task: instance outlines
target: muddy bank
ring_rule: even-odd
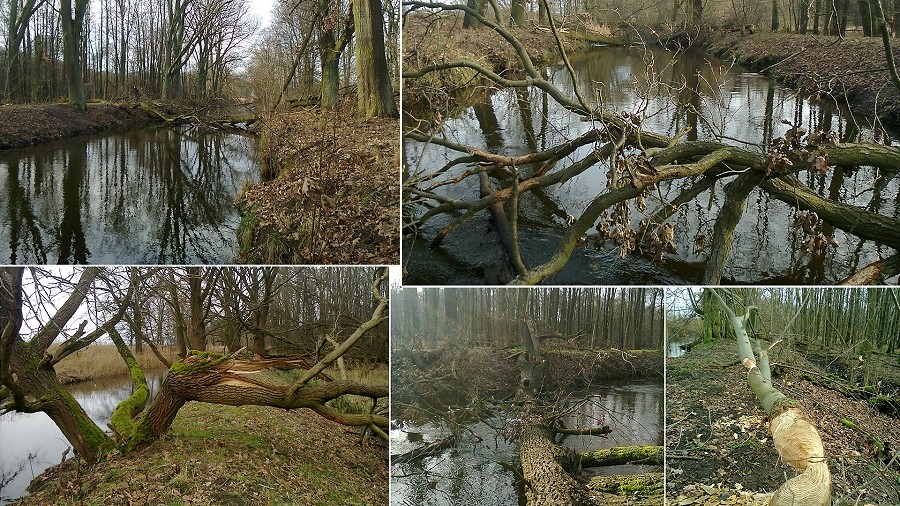
[[[0,149],[6,149],[33,145],[76,136],[151,124],[161,120],[158,116],[136,105],[121,105],[105,103],[90,103],[85,111],[79,111],[69,105],[61,104],[7,104],[0,106]]]
[[[746,368],[736,362],[736,345],[729,339],[698,344],[679,358],[669,358],[667,364],[667,485],[666,496],[676,504],[705,504],[705,500],[716,499],[722,504],[764,505],[773,491],[795,472],[779,458],[767,429],[766,415],[748,386]],[[821,434],[832,473],[834,499],[848,496],[861,504],[900,504],[900,492],[891,478],[893,471],[886,470],[887,451],[900,445],[900,426],[895,419],[873,409],[866,401],[853,399],[805,379],[803,375],[813,371],[816,375],[824,372],[802,354],[775,348],[774,362],[791,366],[774,369],[782,372],[772,379],[776,387],[802,402]]]
[[[892,85],[886,66],[883,44],[879,37],[853,37],[842,39],[836,37],[775,33],[759,33],[743,36],[736,32],[710,34],[706,47],[707,51],[722,59],[731,60],[752,70],[774,78],[786,85],[799,90],[815,99],[826,100],[867,118],[876,118],[887,127],[895,130],[900,129],[900,91]],[[893,41],[894,55],[900,54],[900,38]]]
[[[311,107],[281,113],[260,122],[258,152],[267,181],[246,189],[236,202],[243,216],[238,231],[240,246],[239,263],[303,264],[399,264],[399,120],[391,118],[355,119],[355,101],[345,101],[340,110],[326,111]]]
[[[126,456],[114,455],[91,467],[78,466],[74,461],[50,469],[33,482],[33,494],[15,503],[22,505],[56,504],[60,505],[97,504],[117,505],[142,504],[242,505],[295,504],[343,505],[348,504],[386,504],[388,499],[387,450],[382,442],[370,440],[362,443],[356,432],[306,410],[290,411],[255,406],[233,407],[191,402],[180,410],[169,433],[145,449]]]

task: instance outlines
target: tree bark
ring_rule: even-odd
[[[357,82],[358,112],[362,118],[383,117],[396,117],[398,113],[393,96],[393,92],[388,72],[385,45],[382,8],[380,0],[353,0],[355,32],[356,39],[355,43]]]
[[[578,456],[572,451],[556,445],[553,441],[554,432],[545,425],[531,424],[525,427],[521,442],[520,455],[523,475],[528,484],[525,491],[527,506],[556,506],[564,504],[574,506],[590,506],[594,504],[585,487],[573,478],[571,474],[577,467]]]
[[[60,14],[63,36],[64,65],[69,101],[77,110],[86,110],[86,102],[81,64],[81,44],[83,20],[87,9],[88,0],[74,0],[74,14],[72,7],[72,0],[62,0],[60,4]]]
[[[801,473],[788,480],[778,488],[770,502],[771,506],[827,506],[831,504],[831,479],[822,441],[814,425],[809,421],[801,404],[773,387],[767,349],[748,336],[747,324],[756,308],[748,305],[744,316],[737,316],[715,289],[710,289],[728,315],[737,342],[739,359],[747,370],[747,381],[762,407],[771,417],[769,429],[780,457]]]

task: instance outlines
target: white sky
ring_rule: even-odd
[[[270,24],[271,18],[271,12],[277,0],[250,0],[250,12],[260,20],[260,28],[261,30],[265,28]]]

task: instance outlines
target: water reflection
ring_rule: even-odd
[[[45,413],[24,413],[12,412],[0,416],[0,475],[5,475],[14,471],[22,466],[22,470],[0,491],[0,506],[27,494],[26,488],[32,479],[48,468],[59,463],[63,452],[70,445],[53,421]],[[129,377],[124,377],[96,382],[86,382],[66,387],[92,420],[102,428],[105,428],[116,405],[133,393],[133,386]],[[161,374],[146,377],[151,400],[155,397],[163,377]]]
[[[246,182],[256,180],[258,172],[251,139],[231,134],[203,132],[191,127],[172,128],[150,127],[125,132],[9,151],[0,154],[0,241],[0,260],[12,264],[37,263],[159,264],[180,263],[231,263],[236,253],[236,228],[240,218],[233,204],[237,193]]]
[[[494,427],[501,427],[510,420],[495,418],[482,422],[467,424],[457,445],[439,454],[405,464],[395,465],[392,470],[391,505],[451,505],[464,504],[477,506],[522,504],[512,474],[500,465],[500,461],[518,465],[518,441],[508,444]],[[568,396],[567,406],[579,406],[563,420],[568,427],[609,425],[612,431],[608,438],[584,436],[568,436],[563,439],[563,445],[578,452],[624,445],[662,445],[663,387],[661,383],[640,383],[636,384],[607,384],[591,389],[590,393],[574,392]],[[449,435],[439,425],[427,424],[407,424],[391,431],[391,454],[400,454]],[[624,465],[586,470],[589,474],[634,474],[658,469],[651,466]]]
[[[584,98],[600,103],[608,111],[640,114],[645,129],[671,134],[685,131],[688,139],[719,138],[725,142],[758,151],[791,128],[783,120],[806,127],[810,131],[833,128],[844,142],[861,141],[900,145],[898,135],[841,112],[834,104],[814,103],[767,78],[696,53],[674,54],[659,48],[601,48],[571,56],[577,79],[560,67],[547,69],[547,78],[572,97],[576,85]],[[734,248],[725,273],[725,281],[741,283],[832,283],[892,251],[835,230],[840,246],[817,257],[798,253],[802,237],[791,226],[794,216],[790,207],[757,190],[748,199],[746,211],[736,230]],[[444,135],[451,140],[506,155],[519,155],[561,144],[583,133],[594,126],[555,104],[544,92],[503,89],[444,124]],[[635,257],[619,262],[611,249],[577,248],[569,264],[550,283],[600,283],[611,284],[700,282],[705,265],[706,251],[695,251],[693,237],[701,230],[709,237],[724,196],[721,182],[694,199],[669,220],[676,225],[678,251],[659,264]],[[426,284],[482,283],[485,269],[506,259],[485,213],[481,213],[445,238],[439,249],[428,248],[428,240],[453,217],[436,217],[424,227],[424,240],[406,240],[408,282]],[[532,265],[545,261],[557,243],[567,215],[578,216],[607,185],[606,166],[594,166],[566,183],[524,195],[520,203],[520,235],[526,262]],[[802,175],[803,182],[824,196],[894,217],[900,213],[900,182],[897,177],[873,169],[839,167],[826,175]],[[404,145],[408,176],[433,172],[458,154],[436,146],[407,141]],[[651,210],[663,200],[669,203],[696,181],[685,180],[661,185],[658,193],[647,198]],[[456,199],[472,199],[478,195],[477,178],[466,184],[440,187],[436,192]],[[586,156],[596,146],[584,146],[557,165],[560,169]],[[457,177],[469,167],[455,166],[446,177]],[[538,167],[519,167],[524,176],[533,173]],[[635,228],[643,215],[635,210],[632,215]]]

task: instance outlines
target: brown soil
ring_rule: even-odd
[[[721,340],[697,345],[680,358],[670,358],[667,363],[666,439],[667,443],[667,494],[672,505],[707,504],[712,498],[716,504],[767,504],[767,496],[795,472],[780,460],[767,429],[766,416],[746,382],[746,370],[739,364],[721,367],[737,358],[734,342]],[[822,436],[833,478],[833,497],[837,499],[849,494],[852,503],[900,504],[900,489],[897,485],[899,465],[887,470],[877,447],[863,431],[894,448],[900,445],[900,424],[894,419],[872,409],[863,401],[851,399],[802,379],[799,372],[786,368],[782,374],[773,380],[776,387],[803,403]],[[811,371],[820,370],[799,354],[782,351],[775,354],[772,360]],[[860,430],[847,428],[840,419],[851,419]]]
[[[91,103],[85,111],[80,111],[68,105],[62,104],[7,104],[0,106],[0,150],[38,144],[60,139],[110,130],[128,128],[160,121],[158,117],[138,107],[103,103]]]
[[[263,163],[276,178],[248,189],[238,200],[244,216],[238,233],[242,251],[238,260],[246,263],[337,264],[399,264],[399,119],[379,118],[363,121],[354,118],[354,104],[347,104],[339,111],[325,111],[312,107],[279,114],[263,123],[259,148]]]
[[[892,84],[886,67],[884,49],[880,37],[853,37],[840,39],[836,37],[775,33],[760,33],[742,36],[736,31],[711,36],[707,49],[718,57],[726,59],[734,58],[737,63],[777,79],[789,87],[796,88],[816,99],[833,101],[859,115],[872,118],[877,117],[888,128],[900,128],[900,91]],[[893,49],[895,55],[900,54],[900,40],[894,40]]]

